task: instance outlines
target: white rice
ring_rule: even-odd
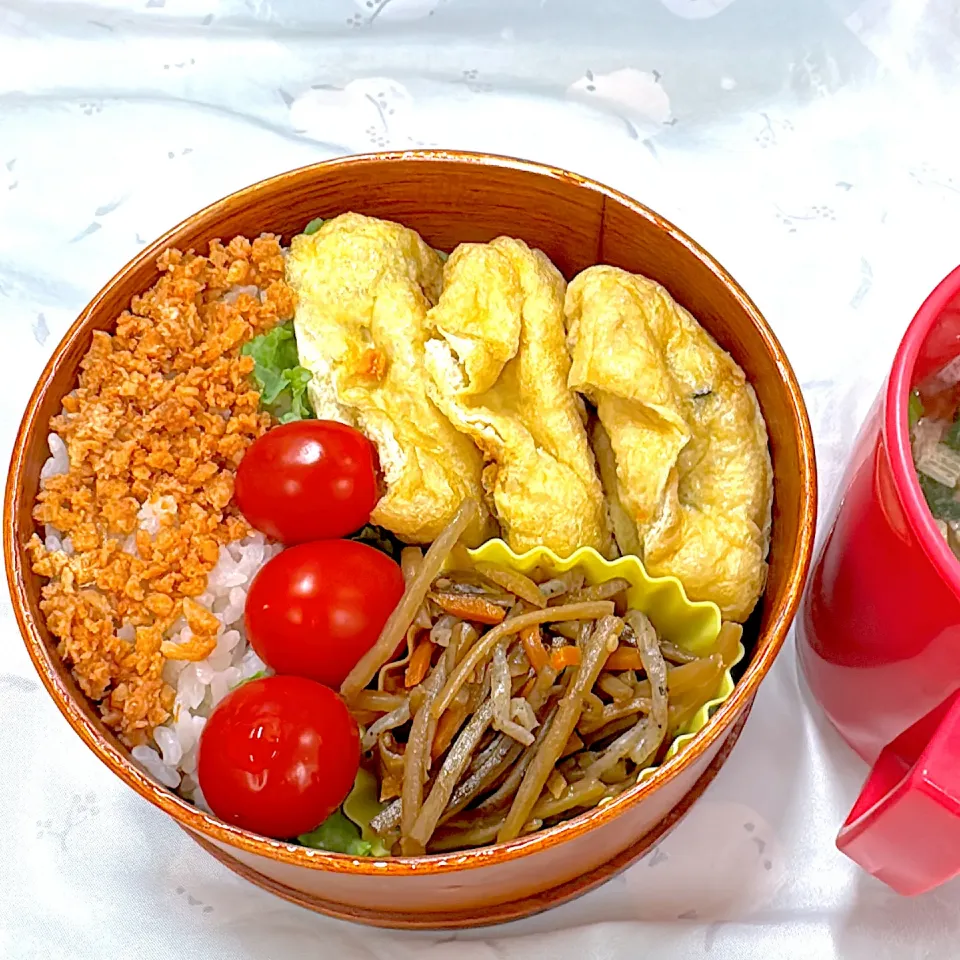
[[[69,471],[69,459],[66,446],[61,438],[55,433],[50,433],[47,439],[50,455],[41,470],[40,479],[44,481],[54,476],[64,474]]]
[[[236,302],[241,295],[247,295],[263,302],[265,297],[264,292],[260,290],[258,286],[254,285],[235,285],[222,296],[221,301],[225,303],[232,304]]]
[[[67,473],[69,469],[69,458],[66,446],[61,438],[55,433],[50,433],[47,438],[50,455],[43,465],[40,475],[41,487],[49,478]],[[44,545],[47,551],[51,552],[62,551],[68,555],[72,555],[75,551],[69,538],[62,538],[61,533],[54,527],[48,524],[44,528]]]
[[[134,760],[156,780],[207,810],[196,776],[198,739],[208,716],[229,691],[258,672],[270,672],[246,641],[243,619],[247,590],[254,576],[267,560],[281,551],[283,546],[269,542],[257,531],[244,539],[221,547],[217,563],[208,576],[207,590],[195,601],[213,613],[220,622],[216,649],[205,660],[197,662],[167,660],[163,678],[177,691],[170,721],[153,730],[154,745],[139,745],[131,751]],[[177,505],[173,497],[159,497],[144,504],[138,514],[139,528],[155,537],[165,520],[175,521]],[[56,433],[48,436],[50,455],[41,472],[41,485],[49,478],[69,471],[67,447]],[[46,550],[73,553],[72,543],[49,524],[43,533]],[[167,630],[166,639],[185,643],[192,634],[182,617]],[[131,642],[136,637],[133,625],[123,624],[116,635]],[[136,553],[134,537],[124,539],[123,549]]]

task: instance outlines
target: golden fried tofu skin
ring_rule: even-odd
[[[764,589],[772,507],[772,473],[766,428],[754,392],[738,365],[662,287],[643,277],[606,265],[585,269],[568,287],[565,306],[569,349],[573,359],[568,384],[595,403],[600,426],[592,433],[618,544],[623,551],[639,554],[650,574],[677,576],[691,598],[716,601],[726,619],[744,621]]]
[[[483,484],[491,494],[504,539],[517,552],[542,544],[564,557],[586,544],[606,553],[612,548],[602,490],[584,428],[583,405],[566,385],[570,362],[566,351],[563,312],[565,281],[547,257],[518,240],[500,237],[488,244],[463,244],[454,251],[444,269],[443,293],[428,317],[430,336],[426,345],[426,361],[436,402],[457,428],[479,445],[488,461]]]
[[[349,423],[363,432],[376,446],[386,489],[370,519],[410,543],[429,543],[437,537],[467,496],[482,501],[482,455],[471,439],[455,429],[427,394],[424,361],[425,317],[439,296],[442,278],[442,259],[415,232],[395,223],[349,213],[328,221],[315,234],[294,236],[286,263],[286,278],[299,297],[294,324],[301,363],[313,374],[308,390],[318,417]],[[473,545],[495,533],[488,510],[484,509],[465,539]]]

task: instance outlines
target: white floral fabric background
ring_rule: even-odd
[[[960,6],[953,0],[102,0],[0,0],[0,456],[5,464],[28,392],[55,344],[87,300],[137,249],[195,209],[251,181],[313,161],[371,149],[440,146],[506,153],[565,166],[626,191],[672,219],[710,249],[747,288],[780,336],[799,374],[814,423],[825,509],[858,426],[878,390],[902,332],[925,295],[960,259],[960,80]],[[650,856],[595,893],[536,918],[493,929],[433,935],[378,932],[327,919],[277,900],[232,876],[99,764],[63,722],[31,671],[5,593],[0,604],[0,847],[0,957],[50,960],[113,957],[256,960],[291,957],[618,960],[640,956],[869,960],[954,957],[960,928],[960,884],[911,900],[899,898],[836,853],[833,839],[866,771],[808,703],[789,644],[766,683],[734,756],[690,815]]]

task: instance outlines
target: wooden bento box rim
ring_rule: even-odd
[[[727,732],[752,699],[784,641],[799,602],[809,566],[815,528],[817,493],[812,436],[799,385],[781,346],[752,301],[713,257],[675,226],[637,201],[587,178],[556,168],[507,157],[451,151],[425,150],[358,155],[326,161],[280,174],[230,195],[193,214],[142,251],[104,286],[77,318],[46,365],[31,396],[13,448],[4,501],[4,545],[6,573],[17,620],[31,658],[46,689],[71,726],[110,769],[146,799],[201,836],[261,856],[302,867],[351,874],[405,876],[454,872],[525,856],[607,823],[678,775]],[[132,294],[150,286],[136,278],[156,273],[155,260],[169,246],[191,246],[221,235],[207,226],[221,224],[258,198],[277,202],[287,193],[342,174],[373,178],[387,164],[408,166],[412,178],[438,164],[476,168],[496,176],[516,176],[520,182],[562,181],[585,192],[596,205],[597,238],[595,262],[602,262],[609,202],[641,218],[671,238],[717,278],[752,321],[758,339],[783,380],[799,448],[799,475],[789,483],[798,492],[798,533],[788,565],[792,572],[732,694],[683,752],[663,764],[654,775],[610,802],[550,828],[507,843],[457,853],[410,858],[362,859],[310,850],[291,843],[261,838],[216,820],[150,779],[126,755],[79,692],[74,692],[40,619],[28,581],[37,581],[25,564],[23,545],[35,528],[30,515],[38,483],[37,441],[45,445],[48,417],[69,387],[54,397],[55,388],[64,387],[56,373],[70,366],[72,382],[77,364],[89,345],[92,317],[101,329],[110,329]],[[33,472],[31,489],[26,489],[27,474]]]

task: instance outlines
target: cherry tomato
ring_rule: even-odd
[[[274,427],[251,444],[236,471],[235,500],[243,515],[251,525],[273,539],[289,544],[341,537],[362,527],[368,520],[377,499],[376,459],[374,447],[360,432],[345,424],[322,420],[304,420]]]
[[[258,572],[249,588],[245,609],[246,635],[257,654],[278,673],[308,677],[337,689],[353,667],[377,639],[385,623],[405,591],[400,566],[384,554],[365,544],[346,540],[325,540],[289,547],[268,561]]]
[[[360,744],[358,727],[341,698],[328,687],[301,677],[273,676],[247,682],[233,690],[218,704],[205,725],[199,741],[197,774],[200,787],[212,811],[223,821],[272,838],[285,839],[313,830],[343,802],[353,785],[359,765]]]

